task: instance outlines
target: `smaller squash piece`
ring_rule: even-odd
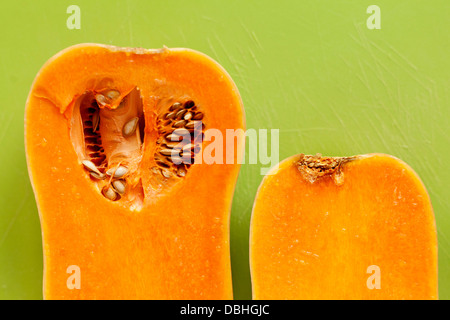
[[[372,154],[349,157],[337,157],[307,156],[302,154],[285,159],[264,178],[257,192],[252,213],[250,237],[250,257],[253,299],[437,299],[437,237],[433,210],[426,189],[417,174],[404,162],[392,156],[381,154]]]

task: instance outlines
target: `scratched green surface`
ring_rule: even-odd
[[[187,47],[199,50],[211,56],[226,68],[238,86],[245,106],[248,128],[280,129],[280,159],[302,152],[330,155],[348,155],[379,152],[395,155],[410,164],[422,178],[430,194],[435,211],[439,246],[439,291],[441,299],[450,299],[450,171],[448,167],[450,135],[450,32],[450,2],[446,0],[426,1],[408,0],[388,1],[336,0],[318,1],[80,1],[15,1],[3,2],[0,21],[1,39],[0,64],[0,148],[2,157],[0,171],[0,299],[42,299],[42,252],[39,219],[27,173],[23,142],[23,112],[28,91],[37,72],[46,60],[61,49],[77,43],[90,42],[150,48],[169,47]],[[234,198],[231,220],[231,246],[234,293],[236,299],[249,299],[251,294],[248,260],[248,228],[254,196],[261,180],[260,165],[247,164],[242,167]],[[81,7],[81,30],[68,30],[66,26],[66,9],[71,3]],[[381,30],[368,30],[366,26],[366,7],[376,3],[381,9]]]

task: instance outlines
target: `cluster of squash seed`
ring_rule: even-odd
[[[108,199],[114,201],[119,200],[126,190],[126,182],[125,177],[128,172],[128,168],[120,164],[112,168],[106,168],[108,166],[102,145],[100,133],[98,131],[100,122],[99,109],[98,104],[103,105],[120,96],[120,93],[115,90],[110,90],[105,95],[97,94],[91,106],[81,112],[84,129],[85,142],[88,159],[83,160],[82,163],[86,170],[88,170],[91,177],[96,180],[103,180],[109,178],[108,183],[102,188],[102,194]],[[135,117],[125,123],[122,129],[122,136],[129,137],[135,134],[139,122],[139,118]]]
[[[201,149],[201,141],[203,140],[205,127],[202,121],[205,115],[198,109],[193,100],[188,100],[183,103],[179,102],[175,102],[169,107],[167,111],[159,115],[157,122],[158,138],[156,142],[157,146],[154,156],[156,166],[151,168],[152,172],[160,175],[166,179],[174,177],[184,177],[188,170],[195,160],[195,156]]]
[[[88,160],[83,160],[82,163],[85,168],[89,171],[91,177],[98,180],[109,179],[108,184],[104,186],[102,190],[102,194],[107,198],[112,201],[119,200],[121,196],[125,193],[126,189],[126,182],[125,177],[128,172],[128,168],[119,164],[117,167],[108,169],[105,173],[102,173],[95,165],[92,161]]]

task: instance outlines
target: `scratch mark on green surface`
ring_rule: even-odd
[[[25,204],[28,200],[29,196],[28,192],[22,199],[22,200],[16,210],[12,216],[6,229],[3,234],[1,239],[0,240],[0,247],[2,246],[6,239],[9,233],[17,219]]]

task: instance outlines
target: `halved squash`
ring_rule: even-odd
[[[202,162],[202,150],[210,144],[205,134],[209,128],[224,134],[226,129],[245,129],[243,106],[236,86],[223,68],[204,54],[188,49],[169,49],[149,50],[82,43],[62,51],[47,62],[36,77],[26,104],[25,139],[28,168],[40,214],[44,255],[44,298],[49,299],[231,299],[232,295],[229,243],[229,217],[233,193],[239,170],[238,152],[243,146],[243,138],[224,142],[223,149],[234,151],[234,163]]]
[[[250,263],[254,299],[436,299],[438,295],[437,288],[437,241],[434,214],[426,189],[417,175],[407,164],[391,156],[380,154],[372,154],[350,157],[336,157],[306,156],[302,154],[291,157],[283,161],[264,178],[257,193],[252,214],[250,238]]]

